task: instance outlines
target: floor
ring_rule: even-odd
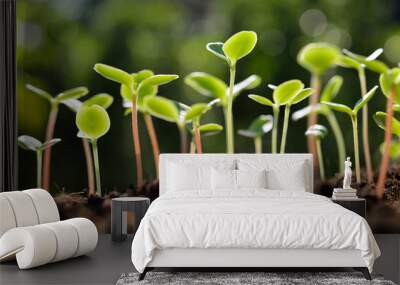
[[[130,249],[133,236],[129,237],[126,241],[117,243],[111,241],[110,235],[100,235],[98,245],[95,251],[87,256],[83,256],[72,259],[27,270],[19,270],[15,262],[11,262],[0,264],[0,285],[28,284],[32,285],[41,284],[105,284],[115,284],[122,273],[135,271],[130,259]]]
[[[127,240],[123,242],[112,242],[110,235],[100,235],[97,249],[89,255],[76,258],[28,270],[19,270],[15,262],[11,262],[0,264],[0,285],[30,284],[34,285],[45,284],[115,284],[122,273],[133,272],[134,268],[130,259],[130,249],[133,236],[129,236]],[[388,279],[400,284],[400,271],[398,270],[400,262],[400,235],[374,235],[382,252],[382,256],[376,261],[375,268],[375,272],[382,274]],[[320,271],[320,269],[306,269],[288,270],[291,271]],[[338,268],[326,269],[321,271],[342,271]],[[275,268],[273,271],[280,271]],[[180,269],[182,272],[187,270]],[[281,271],[287,271],[286,268]]]

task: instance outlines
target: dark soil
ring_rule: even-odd
[[[357,195],[366,199],[367,201],[367,220],[371,228],[374,233],[400,233],[400,165],[392,166],[388,172],[385,187],[385,191],[383,199],[378,199],[375,194],[375,183],[368,183],[364,174],[362,177],[362,181],[358,185],[353,179],[352,187],[358,190]],[[343,176],[336,176],[324,181],[320,181],[316,183],[314,192],[329,197],[331,197],[334,188],[341,188],[343,184]],[[374,182],[376,182],[378,178],[377,172],[374,177]]]
[[[64,192],[54,197],[62,220],[78,217],[82,217],[87,218],[94,222],[100,234],[101,233],[110,233],[111,231],[110,224],[111,226],[111,199],[114,198],[119,197],[142,196],[147,197],[153,200],[158,197],[158,181],[147,181],[143,187],[140,190],[136,191],[131,187],[127,188],[125,192],[112,191],[101,197],[94,195],[88,195],[87,190],[77,193],[66,193]],[[133,231],[135,217],[132,213],[128,213],[128,233]]]

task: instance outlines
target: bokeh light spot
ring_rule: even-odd
[[[305,34],[313,37],[321,35],[325,30],[327,26],[327,19],[324,13],[321,11],[317,9],[311,9],[306,11],[300,16],[299,23],[300,27]]]
[[[400,62],[400,35],[394,35],[387,40],[384,46],[384,53],[387,59],[394,63],[396,63]]]

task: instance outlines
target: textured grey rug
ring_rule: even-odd
[[[261,284],[285,285],[310,284],[332,285],[363,284],[396,285],[393,282],[385,280],[380,276],[374,276],[372,281],[365,280],[361,273],[355,272],[320,272],[318,273],[308,272],[222,272],[148,272],[144,280],[138,281],[138,273],[134,273],[122,274],[116,285],[131,285],[138,284],[142,285],[149,284],[156,284],[160,285],[167,284],[173,285],[196,284],[230,285]]]

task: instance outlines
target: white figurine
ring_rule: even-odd
[[[347,157],[347,160],[343,163],[345,163],[344,177],[343,184],[343,189],[353,189],[351,188],[352,172],[352,168],[351,170],[352,162],[350,161],[350,157]]]

